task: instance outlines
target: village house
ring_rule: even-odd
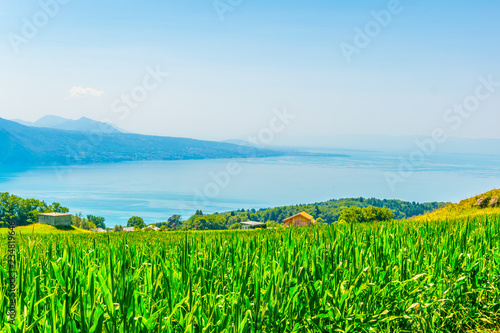
[[[282,221],[289,227],[301,227],[310,226],[314,224],[315,222],[313,216],[312,216],[305,212],[301,212],[301,213],[295,215],[284,220]]]

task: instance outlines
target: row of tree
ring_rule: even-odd
[[[304,211],[313,216],[317,222],[331,224],[340,221],[359,223],[357,222],[379,221],[395,219],[401,219],[427,213],[445,206],[447,204],[438,202],[426,203],[407,202],[399,200],[354,198],[333,200],[311,204],[304,204],[256,210],[239,210],[228,212],[205,215],[200,210],[184,222],[179,215],[172,216],[168,222],[158,223],[158,227],[165,225],[172,229],[183,227],[190,229],[207,230],[217,230],[239,228],[240,222],[249,221],[263,222],[271,226],[280,225],[284,219]]]
[[[303,210],[313,216],[318,222],[330,224],[339,221],[353,222],[380,221],[394,218],[399,219],[424,214],[442,207],[446,204],[436,202],[423,204],[398,200],[354,198],[356,199],[341,199],[311,204],[304,204],[256,210],[239,210],[223,213],[204,215],[200,209],[192,216],[183,222],[181,215],[173,215],[167,221],[154,224],[160,229],[174,230],[182,228],[204,230],[218,230],[240,228],[240,222],[250,221],[266,222],[269,226],[280,225],[285,218],[295,215]],[[26,225],[38,222],[38,213],[49,212],[58,212],[65,213],[70,210],[55,202],[49,205],[43,201],[35,199],[24,199],[8,193],[0,193],[0,225],[5,226],[11,221],[15,221],[17,225]],[[72,221],[73,225],[80,228],[89,230],[99,228],[106,229],[104,217],[88,215],[84,218],[81,213],[73,216]],[[127,221],[127,226],[142,229],[147,225],[141,217],[133,216]]]
[[[106,229],[105,220],[105,218],[100,216],[88,215],[85,217],[82,216],[82,213],[79,213],[72,216],[72,225],[79,228],[87,230],[91,230],[99,228]]]

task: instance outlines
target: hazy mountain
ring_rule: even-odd
[[[64,164],[145,160],[169,160],[192,159],[235,158],[281,156],[285,152],[247,147],[225,143],[182,138],[151,136],[135,134],[121,133],[80,132],[41,127],[24,126],[18,123],[0,118],[0,164],[8,165],[13,164]]]
[[[35,122],[29,122],[17,119],[11,120],[26,126],[39,127],[44,127],[56,129],[79,131],[84,131],[110,133],[129,133],[126,131],[121,129],[114,125],[102,122],[97,121],[84,117],[77,120],[68,119],[58,116],[48,115],[43,117]]]
[[[19,119],[14,119],[10,120],[26,126],[33,126],[33,123],[28,121],[26,121]]]
[[[55,126],[59,126],[64,123],[74,121],[72,120],[61,117],[52,115],[48,115],[41,118],[35,122],[34,121],[33,126],[40,127],[45,127],[54,128]]]

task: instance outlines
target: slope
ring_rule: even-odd
[[[500,215],[500,207],[498,204],[494,207],[490,207],[489,204],[493,197],[500,198],[500,189],[495,189],[488,192],[463,200],[456,204],[450,204],[433,212],[423,215],[415,217],[414,220],[420,221],[431,220],[435,220],[439,221],[453,219],[469,218],[476,217],[494,215]],[[480,198],[485,198],[483,207],[474,206]]]
[[[242,146],[226,143],[206,141],[184,138],[164,137],[122,133],[94,133],[24,126],[15,122],[0,118],[0,165],[25,164],[52,164],[98,163],[126,161],[149,160],[171,160],[194,159],[266,157],[284,155],[283,152]]]

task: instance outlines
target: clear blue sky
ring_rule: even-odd
[[[342,43],[354,44],[356,26],[362,29],[374,19],[371,13],[389,9],[389,1],[220,0],[228,6],[235,5],[221,17],[210,0],[146,1],[73,0],[64,5],[45,24],[41,4],[52,1],[0,1],[0,117],[9,119],[18,118],[33,121],[49,113],[74,119],[85,116],[98,120],[108,120],[127,130],[142,133],[219,140],[234,138],[243,139],[268,127],[275,108],[286,108],[297,117],[276,137],[318,137],[347,134],[429,135],[435,127],[444,127],[452,136],[500,138],[500,87],[454,130],[443,119],[446,110],[474,93],[480,75],[500,80],[499,1],[460,1],[401,0],[398,12],[371,38],[371,42],[347,62],[340,47]],[[159,67],[170,73],[168,77],[124,117],[112,110],[121,97],[141,85],[149,67]],[[23,37],[24,18],[31,24],[36,18],[42,20],[36,36]],[[12,43],[13,35],[25,38],[15,53]],[[72,88],[82,94],[70,96]]]

